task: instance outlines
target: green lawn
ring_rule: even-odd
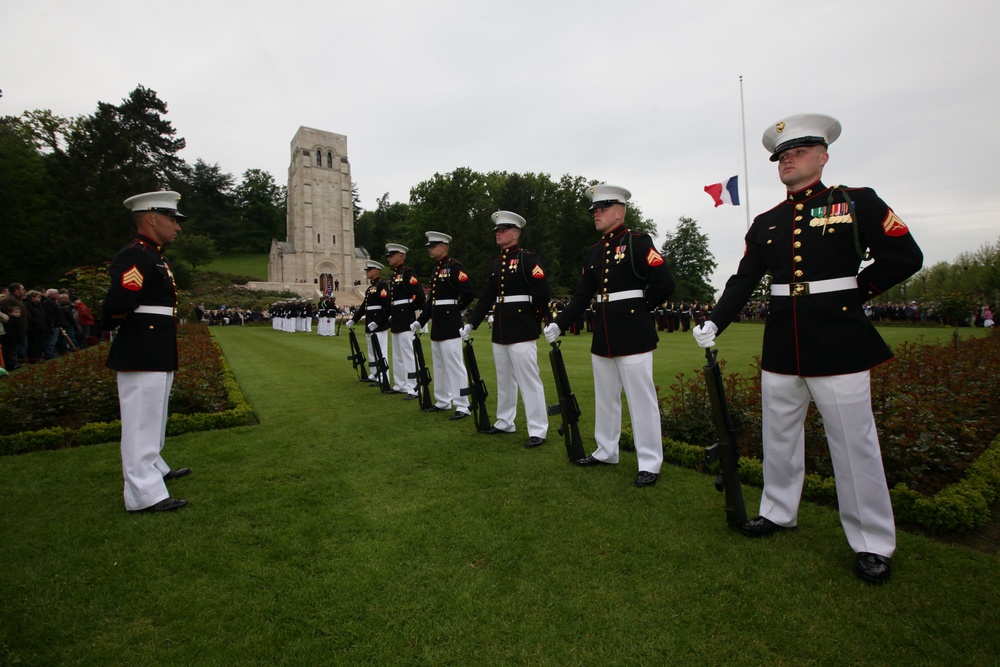
[[[269,255],[265,253],[227,253],[204,267],[203,270],[242,276],[249,276],[259,281],[268,281],[268,267]]]
[[[192,466],[194,474],[169,484],[173,495],[191,500],[191,507],[169,515],[130,516],[122,509],[120,460],[116,443],[0,459],[5,509],[0,524],[0,663],[83,665],[620,665],[687,664],[705,665],[994,664],[1000,652],[1000,557],[901,532],[891,585],[871,589],[852,576],[853,559],[833,509],[804,503],[798,530],[760,541],[747,540],[726,527],[722,499],[709,477],[667,465],[656,488],[635,489],[635,454],[624,454],[619,466],[583,470],[568,464],[553,422],[548,444],[526,451],[522,414],[516,436],[476,435],[471,419],[456,423],[358,382],[349,364],[347,338],[275,332],[266,327],[213,328],[261,424],[169,438],[164,455],[174,467]],[[590,449],[594,402],[586,335],[563,338],[564,356],[584,413],[581,427]],[[655,363],[657,382],[665,388],[676,373],[701,367],[704,355],[687,334],[662,335]],[[718,340],[732,370],[759,352],[761,326],[736,324]],[[479,331],[475,344],[489,389],[495,386],[487,331]],[[951,330],[886,329],[892,342],[918,334],[948,338]],[[547,358],[540,357],[549,401],[555,400]],[[754,514],[760,490],[745,487],[748,509]]]

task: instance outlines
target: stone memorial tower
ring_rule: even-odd
[[[361,281],[363,290],[365,280],[364,267],[368,255],[364,250],[355,248],[353,210],[352,183],[346,136],[300,126],[291,142],[291,158],[288,175],[286,241],[273,240],[269,258],[267,283],[249,283],[250,288],[294,291],[304,297],[314,297],[330,291],[343,306],[358,302],[355,282]]]

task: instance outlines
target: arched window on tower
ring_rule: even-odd
[[[327,154],[327,167],[332,169],[333,167],[333,157],[332,152],[328,151]]]
[[[317,166],[322,166],[322,153],[320,149],[317,149],[316,154],[316,162]]]

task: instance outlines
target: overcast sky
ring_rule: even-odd
[[[634,200],[664,235],[682,215],[697,219],[719,266],[712,282],[721,288],[741,257],[748,210],[752,217],[781,201],[784,191],[760,141],[765,128],[784,116],[801,112],[826,112],[843,122],[843,135],[831,148],[824,182],[873,187],[908,225],[924,252],[927,266],[998,241],[1000,126],[1000,2],[993,0],[828,1],[567,1],[303,0],[296,2],[207,0],[162,2],[97,0],[0,0],[0,116],[41,108],[65,116],[94,113],[98,101],[118,103],[139,84],[155,90],[168,105],[168,118],[188,145],[180,155],[192,165],[198,157],[239,178],[247,168],[261,168],[286,183],[291,139],[300,125],[347,135],[349,159],[364,207],[371,210],[383,194],[406,203],[413,184],[459,168],[578,175],[630,188]],[[739,78],[742,74],[750,206],[715,208],[703,187],[737,174],[744,178]]]

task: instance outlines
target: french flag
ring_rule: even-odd
[[[726,204],[731,204],[737,206],[740,204],[739,197],[738,176],[734,176],[725,181],[707,186],[703,189],[713,198],[716,207]]]

